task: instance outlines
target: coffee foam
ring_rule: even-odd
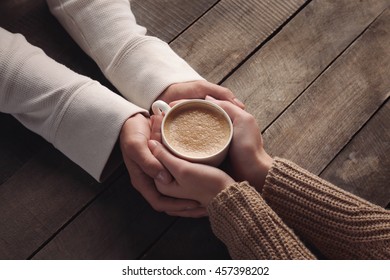
[[[183,108],[179,108],[170,114],[165,121],[164,132],[166,140],[170,146],[178,152],[186,156],[193,157],[208,157],[218,152],[223,149],[229,140],[230,132],[230,126],[224,115],[208,105],[195,105],[190,106],[183,106]]]

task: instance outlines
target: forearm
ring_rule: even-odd
[[[281,159],[276,159],[268,175],[264,186],[262,195],[267,203],[281,218],[287,225],[294,229],[296,233],[313,244],[327,257],[333,259],[390,259],[390,212],[370,203],[351,194],[310,173],[291,162]]]
[[[154,37],[146,36],[146,29],[137,25],[128,0],[113,0],[109,1],[99,0],[47,0],[51,10],[67,31],[86,53],[93,58],[105,75],[121,93],[125,98],[148,110],[152,102],[171,84],[203,79],[164,42]]]
[[[213,231],[219,239],[225,243],[233,259],[313,259],[314,257],[291,230],[283,222],[264,201],[257,191],[244,182],[230,186],[220,193],[212,200],[208,208],[210,220]]]
[[[120,97],[98,83],[88,78],[77,74],[46,56],[42,50],[29,44],[23,36],[12,34],[5,30],[0,28],[0,88],[0,111],[11,114],[28,128],[39,134],[97,179],[99,180],[110,156],[113,148],[117,141],[120,130],[125,120],[134,114],[145,111]]]

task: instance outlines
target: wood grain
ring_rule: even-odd
[[[367,200],[380,206],[385,207],[390,203],[390,125],[390,101],[388,100],[385,104],[341,152],[321,174],[321,177],[332,182],[338,186]]]
[[[359,3],[355,1],[314,1],[307,6],[249,60],[240,67],[223,85],[233,90],[238,96],[244,100],[248,110],[256,115],[257,119],[268,125],[307,87],[349,46],[386,7],[385,1]],[[196,245],[201,246],[206,243],[200,233],[209,231],[207,225],[200,225],[195,226],[196,222],[179,220],[155,246],[143,257],[147,259],[157,259],[162,258],[166,255],[191,259],[195,257],[204,258],[197,250]],[[166,251],[176,242],[180,242],[185,250]],[[270,94],[272,86],[279,92]],[[186,254],[186,250],[193,252],[194,255]],[[305,104],[310,111],[312,104]],[[210,256],[215,252],[210,248]],[[277,145],[273,152],[278,153]],[[307,141],[310,142],[311,137],[307,136]],[[295,137],[285,141],[294,141]],[[269,99],[264,102],[264,95]],[[293,112],[299,115],[298,111]],[[289,79],[294,79],[290,83]]]
[[[0,143],[0,185],[4,183],[9,178],[25,163],[41,149],[46,143],[42,138],[23,127],[18,121],[8,114],[0,114],[0,128],[1,132]]]
[[[43,49],[49,56],[79,73],[93,78],[114,91],[117,91],[103,75],[95,64],[73,41],[50,13],[45,0],[27,1],[17,1],[5,0],[0,2],[0,26],[12,32],[24,34],[29,42]],[[184,1],[165,1],[159,0],[155,1],[135,0],[132,4],[132,8],[139,22],[147,27],[151,34],[167,40],[171,40],[186,28],[218,0]],[[37,141],[34,135],[11,118],[0,114],[0,127],[6,135],[0,139],[0,184],[8,178],[30,158],[36,150],[42,147],[44,141]]]
[[[0,26],[1,26],[8,21],[25,16],[28,13],[37,5],[42,5],[43,2],[44,4],[44,0],[37,0],[33,1],[27,0],[2,0],[0,3]]]
[[[298,96],[349,46],[386,7],[388,1],[369,1],[359,2],[351,0],[342,1],[313,1],[291,20],[287,25],[225,81],[223,85],[233,90],[245,103],[248,111],[255,115],[258,121],[264,126],[268,126]],[[197,252],[195,244],[202,244],[207,243],[207,236],[197,236],[198,231],[207,231],[207,225],[197,227],[195,223],[188,225],[184,222],[177,222],[168,232],[148,253],[145,258],[160,258],[165,254],[176,256],[185,255],[188,250]],[[295,130],[286,123],[283,131],[273,128],[277,132],[281,132],[277,137],[281,146],[273,145],[274,139],[265,134],[266,142],[270,151],[278,155],[280,150],[284,149],[296,141],[296,145],[291,150],[292,155],[296,149],[305,154],[305,149],[295,134],[290,134],[288,129]],[[330,111],[338,107],[332,103],[326,104],[308,102],[304,101],[299,108],[286,112],[291,117],[280,120],[283,127],[285,119],[300,119],[300,110],[307,111],[317,108],[318,118],[327,118],[322,113],[322,106]],[[313,135],[306,133],[303,137],[306,145],[314,149],[318,147],[318,139]],[[326,90],[338,90],[334,95],[339,95],[340,89],[332,88],[332,84],[324,81],[321,86],[325,87],[323,92],[312,91],[311,95],[321,94],[324,99],[327,95]],[[164,253],[173,243],[173,239],[186,249],[181,252]],[[312,122],[303,115],[301,126],[306,127]],[[331,72],[330,78],[337,78],[338,72]],[[385,76],[384,71],[382,76],[377,78],[379,84]],[[329,157],[322,165],[322,168],[333,158]],[[177,232],[184,233],[191,237],[176,235]],[[309,164],[312,154],[308,154],[306,159]],[[374,67],[373,72],[368,78],[374,76],[377,68]],[[301,133],[305,129],[296,129],[296,134]],[[298,157],[291,156],[295,161],[300,162]],[[326,125],[318,128],[318,130],[327,129]],[[376,107],[371,109],[370,114],[374,112]],[[334,139],[341,140],[345,142],[349,139]],[[371,48],[377,42],[372,42]],[[334,156],[338,151],[332,151]],[[352,75],[360,72],[356,70]],[[342,108],[344,103],[338,104]],[[360,109],[364,110],[364,103]],[[382,42],[379,48],[384,47]],[[380,70],[382,65],[377,65]]]
[[[171,47],[204,77],[211,82],[218,83],[238,65],[265,40],[306,2],[303,0],[296,0],[288,1],[278,0],[274,1],[262,0],[234,1],[236,0],[221,0],[217,5],[194,24],[179,37],[171,43]]]
[[[30,147],[24,144],[29,141],[36,142],[28,131],[13,120],[10,116],[0,115],[1,119],[4,123],[2,132],[7,133],[7,137],[2,138],[0,151],[7,150],[0,158],[0,165],[8,168],[0,172],[3,183],[0,187],[0,222],[2,226],[0,232],[0,258],[15,259],[27,258],[57,234],[62,228],[79,214],[89,202],[93,201],[101,191],[111,186],[97,184],[91,177],[42,140],[41,144],[37,145],[28,153],[22,152]],[[0,18],[0,25],[12,32],[22,33],[30,43],[42,48],[48,55],[79,73],[89,76],[114,90],[103,76],[93,61],[89,59],[73,41],[50,13],[44,0],[30,1],[7,1],[0,2],[0,12],[5,16]],[[201,2],[187,1],[188,10],[184,4],[179,8],[187,11],[181,18],[171,15],[170,22],[173,26],[180,26],[184,29],[195,19],[201,16],[205,9],[199,9]],[[163,37],[179,35],[170,30],[161,30],[155,35]],[[150,17],[142,20],[148,26],[149,18],[159,18],[158,9],[151,12]],[[76,251],[71,254],[69,250],[64,252],[64,256],[77,258]],[[100,242],[106,232],[101,231],[97,239],[90,241]],[[79,250],[81,256],[88,256],[82,248],[73,247]],[[159,219],[156,224],[164,228],[159,222],[171,222],[164,219]],[[141,231],[148,228],[140,221],[139,226]],[[56,255],[48,249],[46,258]],[[127,180],[122,187],[131,188],[130,184]],[[107,258],[118,254],[107,252]],[[145,223],[151,222],[150,216],[146,216]],[[94,231],[94,227],[89,228],[87,222],[84,228]],[[142,237],[139,236],[133,240],[136,244]],[[84,242],[85,238],[81,237],[75,242]],[[123,242],[127,242],[129,236],[123,236]],[[101,252],[96,249],[89,256]],[[22,130],[16,134],[10,130]],[[17,139],[26,136],[23,142]],[[134,254],[131,250],[125,256]],[[121,217],[127,219],[124,212]],[[168,19],[168,15],[164,15],[164,19]],[[159,231],[153,229],[152,234]],[[135,255],[143,253],[139,250]],[[107,211],[113,211],[110,207]],[[138,200],[143,201],[139,196]],[[139,214],[140,218],[145,217]]]
[[[149,206],[135,190],[131,185],[127,176],[122,176],[111,188],[107,190],[89,207],[80,215],[34,257],[34,259],[137,259],[170,225],[175,219],[164,214],[158,213]]]
[[[387,9],[330,67],[267,129],[263,135],[268,149],[272,154],[288,158],[314,173],[319,174],[333,158],[349,141],[353,136],[370,118],[389,96],[390,81],[387,76],[390,71],[390,54],[388,50],[390,43],[390,9]]]
[[[98,206],[95,202],[90,211],[85,211],[85,218],[77,218],[63,231],[48,244],[40,253],[36,255],[36,258],[105,258],[109,256],[116,258],[135,258],[140,256],[138,254],[143,253],[132,245],[123,251],[111,249],[111,246],[117,246],[113,243],[108,244],[107,242],[112,242],[110,237],[106,237],[108,232],[103,232],[99,234],[91,236],[89,242],[83,241],[86,238],[82,235],[84,231],[80,228],[86,227],[87,232],[92,231],[95,224],[96,216],[94,214]],[[207,244],[214,244],[215,249],[221,244],[213,237],[211,231],[207,234],[203,235],[203,239],[213,240]],[[288,17],[283,10],[282,16],[278,15],[273,16],[276,18],[274,23],[277,28],[276,23],[281,24]],[[129,229],[126,233],[127,238],[134,239],[136,244],[146,244],[139,241],[140,237],[136,235],[132,238],[132,233]],[[128,220],[127,212],[118,212],[117,215],[122,216],[121,220]],[[99,244],[108,250],[103,253],[100,248],[95,248],[89,244]],[[107,218],[102,220],[101,224],[107,223],[106,227],[110,227],[111,218]],[[121,234],[120,231],[123,231],[122,227],[118,227],[118,233],[114,227],[111,234]],[[150,242],[154,233],[152,232],[145,237]],[[187,245],[182,243],[183,250],[177,252],[185,252]],[[198,227],[193,227],[195,233],[202,229]],[[111,201],[116,199],[115,196],[108,198],[114,205],[115,203]],[[224,10],[231,7],[223,4]],[[205,23],[207,23],[208,15],[211,11],[205,15],[206,19]],[[227,17],[223,21],[231,21],[231,18]],[[64,251],[63,248],[72,248]],[[269,25],[265,30],[270,30]],[[273,13],[279,13],[278,9]],[[154,238],[158,238],[158,235],[154,235]],[[86,222],[91,218],[91,222]],[[132,230],[136,233],[136,228]],[[162,229],[164,226],[159,224]],[[289,6],[290,12],[293,12]],[[250,16],[254,16],[253,12]],[[60,252],[57,248],[61,248]],[[150,26],[153,26],[153,21]],[[202,21],[204,17],[199,20]],[[218,32],[214,34],[219,35]],[[147,28],[149,26],[145,24]],[[122,249],[126,247],[122,246]],[[137,218],[138,224],[139,219]]]
[[[100,191],[103,186],[96,183],[90,176],[83,172],[70,161],[53,149],[42,153],[27,162],[8,180],[0,186],[0,259],[25,259],[48,239]]]
[[[230,259],[229,253],[223,243],[216,238],[212,232],[208,218],[196,219],[188,219],[180,218],[164,235],[161,241],[153,245],[142,257],[142,259],[168,259],[173,260],[177,259],[184,260],[193,259],[214,260]]]
[[[361,35],[364,30],[378,17],[389,4],[387,0],[356,1],[352,0],[333,1],[329,0],[312,1],[289,22],[288,18],[304,4],[304,0],[284,1],[260,1],[206,0],[192,1],[136,0],[131,3],[142,23],[148,28],[150,33],[168,41],[183,33],[170,45],[210,81],[219,82],[241,65],[224,83],[243,99],[251,113],[268,128],[264,135],[268,148],[273,154],[287,157],[318,174],[332,161],[322,175],[349,190],[386,205],[386,199],[378,200],[380,194],[388,195],[387,188],[378,184],[388,179],[386,154],[380,155],[389,146],[379,129],[388,130],[388,104],[375,113],[389,97],[389,11],[385,12]],[[30,139],[24,128],[15,126],[23,131],[7,137],[5,143],[15,151],[15,159],[10,151],[0,156],[0,167],[12,163],[12,168],[0,173],[4,178],[0,190],[0,258],[26,258],[33,255],[35,259],[173,259],[180,258],[191,259],[228,258],[226,250],[211,233],[207,220],[175,219],[154,211],[130,185],[127,175],[122,175],[112,184],[100,185],[48,144],[37,139],[30,153],[23,153],[24,146]],[[95,64],[81,51],[49,13],[44,1],[5,1],[0,2],[0,15],[4,14],[2,7],[14,7],[14,12],[6,14],[9,20],[7,24],[12,31],[24,33],[31,42],[41,47],[50,55],[78,72],[88,75],[107,84]],[[375,169],[375,160],[365,161],[367,168],[376,171],[367,178],[356,178],[356,165],[348,161],[350,154],[356,160],[377,156],[385,164]],[[9,115],[2,119],[6,128],[14,129],[14,125],[7,126]],[[361,153],[365,143],[376,145]],[[0,26],[7,18],[0,17]],[[162,9],[169,4],[171,9]],[[368,188],[359,188],[366,183]],[[24,135],[28,138],[17,140]]]
[[[131,3],[132,10],[139,24],[146,27],[149,35],[158,37],[166,42],[170,42],[177,36],[186,29],[204,13],[220,0],[199,0],[195,1],[191,0],[132,0]]]
[[[389,4],[388,0],[370,0],[366,1],[344,0],[340,1],[325,0],[321,1],[312,1],[278,33],[227,79],[223,84],[234,92],[246,105],[246,109],[255,116],[262,127],[266,128],[340,55]]]

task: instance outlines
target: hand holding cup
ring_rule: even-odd
[[[155,115],[160,115],[164,113],[161,129],[162,142],[172,153],[181,158],[193,162],[217,166],[223,161],[227,154],[233,133],[233,127],[230,118],[224,110],[219,106],[211,102],[203,100],[194,99],[188,100],[178,103],[171,108],[168,104],[160,100],[153,103],[152,108]]]

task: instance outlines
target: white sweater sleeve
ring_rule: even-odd
[[[0,111],[11,114],[28,128],[42,136],[72,160],[98,180],[102,180],[102,174],[105,167],[118,138],[122,126],[126,119],[139,112],[148,113],[143,109],[132,104],[95,81],[74,72],[51,59],[40,49],[29,44],[22,35],[13,34],[0,27]]]
[[[50,9],[70,35],[79,45],[98,65],[104,74],[126,99],[148,110],[153,102],[170,84],[204,79],[197,73],[164,42],[154,37],[146,36],[146,29],[138,25],[131,11],[129,0],[47,0]]]

